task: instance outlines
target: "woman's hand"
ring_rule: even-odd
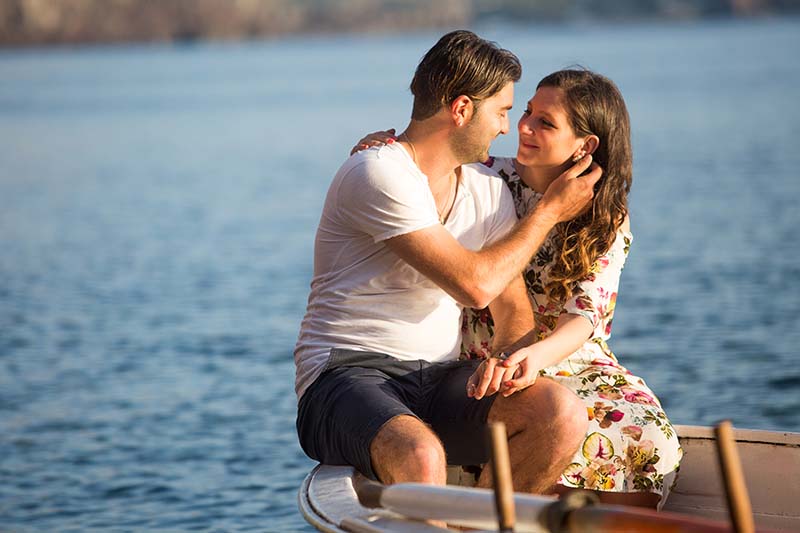
[[[518,369],[518,365],[508,366],[503,366],[505,359],[505,354],[501,353],[483,360],[476,370],[469,378],[467,384],[467,396],[479,400],[486,396],[490,396],[498,392],[503,388],[503,384],[513,379]]]
[[[536,349],[534,344],[520,349],[513,353],[508,358],[501,362],[501,366],[509,369],[515,369],[516,371],[512,377],[502,382],[501,393],[505,398],[534,384],[539,374],[541,368],[535,356]]]
[[[392,128],[388,130],[373,132],[361,139],[351,150],[350,155],[352,155],[358,152],[373,146],[380,146],[393,143],[396,139],[395,130],[396,129]]]

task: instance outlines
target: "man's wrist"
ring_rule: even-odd
[[[559,221],[559,214],[555,209],[550,207],[548,203],[540,202],[534,209],[530,216],[534,225],[541,228],[545,229],[549,232]]]

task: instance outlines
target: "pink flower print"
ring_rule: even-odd
[[[575,305],[578,309],[582,310],[586,310],[594,312],[594,306],[592,302],[591,298],[585,295],[580,295],[582,296],[577,297],[575,301]]]
[[[601,367],[606,366],[610,367],[619,368],[619,365],[613,361],[606,359],[602,359],[599,358],[591,360],[591,364],[592,366],[596,366]]]
[[[600,299],[601,299],[605,301],[609,300],[609,292],[605,289],[602,287],[597,287],[597,293]]]
[[[622,390],[625,400],[632,403],[651,405],[657,406],[657,404],[653,397],[644,392],[632,389],[624,389]]]
[[[624,417],[624,413],[620,411],[615,409],[607,413],[604,418],[600,423],[600,427],[605,429],[611,426],[612,423],[619,422]]]
[[[601,402],[595,402],[593,407],[590,412],[590,420],[593,418],[601,421],[604,420],[607,414],[613,407],[612,405]]]
[[[641,438],[643,431],[641,427],[634,425],[630,425],[622,428],[622,434],[638,442]]]

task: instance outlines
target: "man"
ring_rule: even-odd
[[[447,464],[480,464],[488,461],[483,432],[487,421],[502,421],[507,426],[515,489],[541,493],[549,489],[569,462],[587,427],[585,408],[571,392],[546,379],[511,395],[494,394],[512,377],[530,384],[536,378],[491,358],[484,362],[458,361],[461,307],[490,307],[498,325],[495,347],[509,347],[533,327],[532,311],[520,273],[557,222],[570,219],[588,206],[600,168],[578,178],[591,164],[589,156],[553,183],[534,212],[517,223],[510,195],[500,179],[483,166],[469,164],[486,160],[492,139],[508,131],[514,84],[522,72],[516,56],[464,30],[445,35],[421,60],[411,85],[414,101],[411,123],[396,143],[354,154],[340,169],[329,188],[315,242],[314,274],[308,306],[295,351],[297,393],[299,398],[297,428],[302,447],[310,457],[327,464],[351,464],[368,477],[387,483],[410,481],[445,484]],[[489,469],[484,469],[478,485],[489,486]]]

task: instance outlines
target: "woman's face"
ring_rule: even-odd
[[[573,157],[579,154],[583,148],[585,138],[576,136],[569,122],[567,113],[565,108],[561,89],[550,87],[540,87],[530,101],[518,123],[519,142],[517,159],[522,165],[537,168],[571,167]]]

